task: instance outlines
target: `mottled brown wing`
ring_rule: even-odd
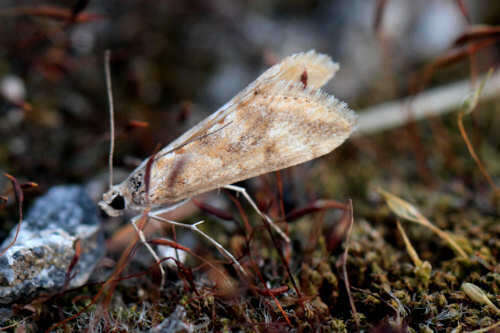
[[[329,56],[322,54],[318,54],[313,50],[304,53],[300,53],[289,56],[267,70],[248,86],[222,107],[161,150],[157,156],[161,156],[193,140],[208,134],[220,127],[215,126],[220,120],[236,110],[238,104],[245,103],[247,99],[252,98],[254,90],[266,91],[280,81],[301,82],[306,84],[308,88],[315,89],[320,88],[333,77],[339,68],[338,64],[333,62]]]
[[[288,57],[278,64],[271,67],[225,105],[157,153],[152,167],[150,181],[150,197],[149,204],[156,206],[177,201],[228,184],[268,172],[300,163],[329,152],[345,140],[352,130],[354,119],[353,114],[345,105],[334,98],[315,90],[322,86],[333,77],[339,66],[327,56],[311,51]],[[129,208],[140,209],[146,207],[144,178],[147,159],[129,175],[124,182],[115,186],[115,190],[123,194]]]
[[[247,92],[240,102],[232,106],[232,111],[217,118],[215,123],[202,131],[214,132],[200,139],[193,141],[176,150],[157,158],[152,168],[151,179],[150,203],[154,206],[176,201],[229,184],[308,161],[330,152],[342,143],[354,131],[355,115],[344,103],[318,90],[307,88],[301,83],[286,81],[279,81],[267,86],[263,89],[254,89]],[[135,198],[136,203],[142,200]]]

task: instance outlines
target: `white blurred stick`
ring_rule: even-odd
[[[385,103],[359,111],[358,127],[354,135],[357,136],[370,134],[401,126],[413,120],[417,120],[428,117],[435,116],[458,110],[462,105],[466,98],[468,98],[472,92],[469,79],[441,87],[428,90],[414,96],[391,102]],[[496,71],[486,82],[486,84],[480,96],[480,101],[488,100],[500,95],[500,71]],[[477,79],[479,83],[487,77],[483,76]]]

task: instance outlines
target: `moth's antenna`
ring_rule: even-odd
[[[110,140],[109,165],[109,183],[110,189],[113,185],[113,165],[114,143],[115,138],[114,119],[114,109],[113,102],[112,87],[110,69],[110,50],[106,50],[104,57],[105,75],[107,92],[109,108],[110,124]]]

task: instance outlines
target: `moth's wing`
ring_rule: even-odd
[[[303,75],[306,74],[307,87],[311,89],[318,89],[331,79],[339,68],[338,64],[332,61],[330,57],[324,54],[317,53],[313,50],[295,54],[285,58],[279,63],[273,66],[260,75],[259,77],[222,107],[199,123],[160,151],[157,156],[161,156],[191,141],[206,135],[210,135],[211,131],[217,130],[216,124],[238,108],[238,104],[246,103],[248,99],[252,98],[254,91],[264,91],[268,90],[281,81],[300,82],[304,81]]]
[[[339,65],[331,60],[329,56],[317,53],[313,50],[292,55],[284,59],[279,63],[273,66],[255,80],[256,85],[272,85],[280,81],[301,82],[311,89],[319,89],[331,79],[339,69]]]
[[[262,174],[281,169],[305,162],[330,152],[342,143],[353,131],[356,117],[346,104],[323,92],[304,87],[301,83],[293,83],[286,81],[279,81],[265,91],[254,92],[244,97],[245,103],[236,104],[233,110],[208,130],[214,130],[216,126],[222,129],[200,139],[192,141],[180,149],[164,155],[155,162],[152,169],[150,201],[155,205],[178,200]]]

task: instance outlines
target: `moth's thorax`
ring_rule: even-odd
[[[129,177],[120,184],[121,190],[126,198],[127,203],[127,207],[133,209],[138,209],[146,207],[146,203],[147,201],[145,196],[146,192],[145,184],[144,179],[144,167],[139,167],[130,174]]]
[[[168,193],[164,191],[158,192],[159,188],[165,188],[164,186],[160,186],[160,184],[169,182],[168,176],[172,169],[169,162],[171,161],[170,156],[168,157],[157,157],[151,166],[149,177],[149,189],[146,191],[146,178],[145,180],[147,160],[139,167],[121,184],[122,192],[126,193],[128,208],[139,210],[150,206],[151,208],[176,201],[178,201],[173,193]],[[167,188],[171,186],[173,184],[167,184]],[[146,198],[146,192],[148,193],[148,198]]]

